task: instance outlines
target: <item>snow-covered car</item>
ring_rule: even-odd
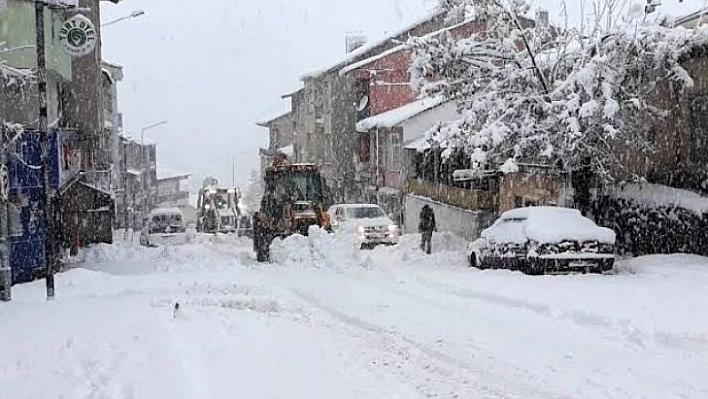
[[[328,212],[330,216],[333,232],[340,233],[355,234],[362,248],[373,247],[377,245],[392,245],[397,244],[400,234],[400,229],[384,212],[378,205],[372,204],[338,204],[329,208]]]
[[[147,246],[180,245],[187,242],[187,232],[182,213],[179,208],[159,208],[150,212],[148,216],[144,221],[140,237],[140,244]]]
[[[612,269],[614,262],[614,247],[616,235],[613,230],[598,226],[591,220],[583,216],[578,210],[559,207],[525,207],[511,210],[503,213],[493,225],[481,233],[481,237],[470,244],[469,259],[470,266],[480,268],[503,268],[517,270],[530,274],[543,274],[549,272],[602,272]]]

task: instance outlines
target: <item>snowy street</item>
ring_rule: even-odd
[[[447,398],[635,398],[708,397],[708,296],[708,259],[682,255],[648,257],[622,262],[616,275],[531,276],[505,271],[480,271],[465,267],[465,243],[449,235],[435,235],[433,255],[426,256],[416,248],[418,236],[405,236],[399,246],[359,252],[332,236],[315,234],[308,237],[295,236],[275,245],[272,264],[256,264],[248,240],[201,236],[199,242],[172,248],[145,248],[124,242],[88,249],[82,267],[57,275],[57,299],[45,302],[43,281],[15,287],[13,302],[0,304],[0,398],[388,398],[438,397]]]

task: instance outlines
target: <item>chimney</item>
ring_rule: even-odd
[[[539,9],[536,11],[535,22],[537,27],[548,27],[549,25],[549,14],[548,10],[543,9]]]
[[[368,38],[361,32],[347,32],[345,38],[346,49],[346,53],[350,53],[366,44]]]

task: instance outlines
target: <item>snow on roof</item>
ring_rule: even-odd
[[[431,144],[426,136],[423,136],[413,140],[409,143],[404,145],[404,149],[414,150],[419,152],[423,152],[426,150],[431,148]]]
[[[281,98],[285,99],[286,98],[290,97],[303,90],[304,90],[304,86],[300,85],[298,89],[296,90],[292,90],[288,92],[285,94],[281,95]]]
[[[375,204],[363,203],[352,203],[348,204],[337,204],[338,207],[347,208],[379,208],[379,206]]]
[[[527,238],[540,243],[555,243],[567,240],[588,241],[595,240],[605,243],[615,243],[616,235],[613,230],[597,226],[593,221],[585,217],[576,209],[557,207],[542,206],[540,207],[528,207],[514,209],[503,213],[498,221],[491,227],[483,232],[483,236],[510,242],[525,242]]]
[[[294,155],[294,145],[292,144],[278,149],[277,152],[283,153],[284,154],[290,157],[293,157]]]
[[[678,26],[695,19],[700,18],[704,18],[708,17],[707,12],[708,14],[708,6],[704,5],[697,9],[691,12],[677,16],[674,22],[674,26]]]
[[[354,70],[358,69],[383,58],[387,56],[398,52],[407,49],[409,45],[403,44],[387,50],[348,65],[340,70],[339,75],[343,76]],[[442,33],[448,32],[471,22],[470,20],[464,20],[464,21],[426,34],[422,36],[423,38],[436,36]]]
[[[79,3],[78,4],[78,0],[43,0],[44,3],[51,6],[66,7],[78,7]]]
[[[150,211],[151,216],[159,214],[177,214],[182,215],[182,211],[179,208],[173,207],[169,208],[156,208]]]
[[[263,127],[267,127],[273,122],[279,119],[289,116],[291,113],[290,109],[289,111],[282,112],[278,114],[273,115],[261,121],[256,123],[259,126]]]
[[[433,12],[394,33],[388,35],[384,38],[380,40],[360,47],[334,62],[319,70],[307,74],[302,77],[303,80],[320,77],[326,73],[343,67],[365,55],[371,51],[386,44],[393,39],[406,33],[429,21],[434,18],[446,13],[443,9],[439,8]]]
[[[373,56],[351,64],[347,66],[340,70],[339,75],[343,76],[352,71],[360,68],[392,54],[396,53],[405,49],[409,46],[405,45],[400,45],[390,49],[377,54]]]
[[[358,132],[367,132],[376,128],[391,128],[397,126],[401,123],[423,112],[433,108],[445,102],[442,97],[433,97],[431,98],[425,98],[414,101],[395,109],[364,119],[356,124],[356,128]]]
[[[662,185],[645,183],[646,184],[628,184],[623,188],[617,188],[612,191],[612,195],[619,198],[636,201],[643,204],[655,206],[676,206],[690,210],[698,214],[702,214],[708,212],[708,197],[699,194],[694,192]]]

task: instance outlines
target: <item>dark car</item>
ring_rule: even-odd
[[[470,266],[480,268],[499,268],[519,270],[529,274],[543,274],[549,272],[601,272],[611,270],[614,263],[615,232],[610,229],[598,226],[575,209],[556,207],[527,207],[507,211],[490,227],[481,233],[481,237],[470,245],[469,258]]]

